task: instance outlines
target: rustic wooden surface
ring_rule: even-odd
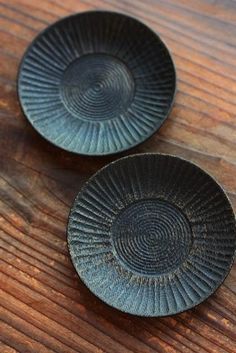
[[[236,10],[236,2],[232,0],[126,0],[66,0],[0,0],[0,191],[1,195],[0,242],[1,246],[0,297],[0,353],[29,352],[88,353],[92,352],[125,353],[183,352],[188,353],[231,353],[236,351],[236,265],[232,270],[224,284],[215,295],[195,309],[171,318],[155,319],[138,318],[118,312],[99,301],[79,280],[69,259],[65,232],[69,208],[82,183],[102,166],[120,156],[105,158],[88,158],[76,156],[59,150],[42,139],[31,127],[22,114],[16,94],[16,80],[19,63],[26,48],[38,32],[57,19],[74,12],[92,9],[109,9],[121,11],[139,17],[160,34],[173,53],[178,75],[178,92],[174,108],[168,120],[157,134],[133,152],[159,151],[179,155],[197,163],[214,176],[224,186],[236,212]]]

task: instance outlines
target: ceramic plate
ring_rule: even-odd
[[[76,153],[88,155],[103,155],[115,153],[128,149],[142,142],[154,133],[161,125],[168,115],[174,98],[176,83],[176,76],[173,62],[167,48],[158,36],[145,25],[135,19],[118,13],[93,11],[77,14],[63,19],[50,26],[39,35],[28,48],[20,67],[18,86],[19,97],[24,113],[35,129],[44,137],[57,146]]]
[[[68,230],[68,244],[73,263],[80,277],[93,293],[108,304],[125,312],[145,316],[163,316],[175,314],[191,308],[200,303],[212,294],[224,280],[232,265],[236,244],[236,233],[235,218],[229,201],[221,188],[212,177],[195,165],[182,159],[173,156],[153,154],[144,154],[123,158],[110,164],[101,170],[88,181],[76,198],[69,217]]]

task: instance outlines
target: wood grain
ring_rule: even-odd
[[[16,91],[16,79],[20,60],[26,48],[38,32],[57,19],[77,11],[93,9],[105,9],[121,11],[139,18],[159,33],[173,53],[178,75],[178,91],[174,108],[169,118],[160,131],[145,143],[131,152],[159,151],[179,155],[196,163],[214,176],[224,186],[236,212],[236,3],[232,0],[217,1],[205,0],[150,0],[146,1],[102,0],[68,0],[64,3],[57,0],[0,0],[0,167],[0,250],[1,254],[0,289],[0,353],[48,352],[71,353],[77,352],[140,353],[168,352],[207,353],[234,353],[236,348],[236,266],[234,265],[224,284],[212,297],[195,309],[171,318],[149,319],[134,317],[119,312],[107,306],[91,294],[78,278],[69,259],[65,232],[70,205],[84,181],[101,167],[116,158],[121,157],[87,158],[73,155],[59,150],[45,141],[29,126],[20,109]]]

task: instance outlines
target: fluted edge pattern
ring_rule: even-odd
[[[68,227],[68,243],[73,263],[80,277],[93,293],[110,305],[123,311],[138,315],[149,316],[163,316],[175,314],[191,308],[200,303],[212,294],[222,282],[230,269],[233,261],[236,245],[236,231],[234,215],[229,201],[220,186],[206,173],[198,167],[177,157],[153,154],[145,154],[123,158],[108,165],[89,180],[78,195],[70,213]],[[160,271],[156,268],[152,271],[140,271],[140,265],[137,261],[134,269],[117,256],[112,238],[114,233],[112,228],[123,211],[136,203],[160,199],[163,205],[168,204],[175,209],[181,210],[181,222],[185,219],[183,228],[186,232],[180,249],[184,255],[174,266],[167,267],[167,271]],[[142,251],[146,241],[147,233],[141,243]],[[123,246],[121,254],[126,251]],[[177,246],[174,251],[179,251]],[[132,257],[132,252],[128,255]]]
[[[44,137],[57,146],[76,153],[92,155],[101,155],[115,153],[128,149],[142,142],[154,133],[161,125],[166,118],[173,102],[176,84],[174,64],[166,47],[157,35],[142,23],[125,15],[109,12],[100,12],[92,11],[71,16],[61,20],[49,27],[36,38],[28,49],[23,59],[19,72],[18,89],[20,101],[26,116],[36,130]]]

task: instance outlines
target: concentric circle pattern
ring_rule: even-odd
[[[25,114],[33,126],[41,135],[54,144],[64,149],[77,153],[89,155],[102,155],[116,153],[130,148],[142,142],[154,133],[161,125],[168,115],[174,98],[176,83],[175,69],[167,48],[157,35],[137,20],[121,14],[101,11],[92,11],[74,15],[63,19],[57,22],[38,35],[26,52],[20,68],[18,84],[18,89],[20,101]]]
[[[93,293],[112,306],[128,313],[147,316],[163,316],[178,313],[193,307],[201,302],[214,292],[225,278],[232,264],[236,247],[236,233],[235,218],[230,204],[222,189],[211,177],[198,167],[180,158],[165,155],[151,154],[141,154],[120,159],[103,168],[88,181],[78,195],[70,213],[68,227],[68,244],[73,263],[80,277]]]
[[[63,103],[69,112],[80,119],[92,121],[100,121],[115,118],[121,114],[125,113],[132,101],[134,93],[134,82],[131,74],[127,67],[120,61],[114,57],[102,54],[92,54],[83,56],[72,63],[66,70],[63,76],[61,88],[61,98]]]
[[[139,275],[151,275],[156,276],[177,269],[185,260],[190,252],[192,241],[192,234],[190,226],[184,214],[177,208],[170,203],[162,200],[154,199],[146,199],[132,203],[122,211],[112,225],[111,232],[112,242],[114,249],[114,253],[127,269]]]

